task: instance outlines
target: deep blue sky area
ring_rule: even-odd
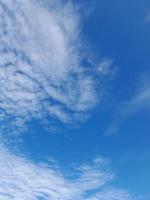
[[[70,126],[59,123],[54,125],[58,128],[54,131],[45,127],[40,121],[31,120],[29,128],[25,132],[22,137],[21,143],[19,144],[20,152],[36,162],[46,162],[50,159],[55,159],[63,168],[68,168],[75,164],[86,163],[98,157],[102,157],[108,159],[112,170],[116,175],[114,187],[124,188],[137,197],[138,200],[146,200],[150,199],[150,122],[150,36],[150,17],[148,18],[150,11],[150,0],[85,0],[73,0],[73,3],[78,6],[81,13],[81,34],[84,39],[82,43],[88,43],[88,53],[91,52],[91,67],[96,75],[98,87],[98,97],[99,101],[95,108],[89,111],[87,120],[78,123],[74,123]],[[113,60],[109,70],[115,73],[106,74],[104,78],[98,75],[98,67],[103,59],[108,60]],[[50,116],[47,121],[51,121]]]

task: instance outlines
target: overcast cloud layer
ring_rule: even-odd
[[[7,122],[12,125],[13,130],[20,127],[22,131],[24,124],[32,119],[39,119],[43,121],[48,118],[65,123],[70,123],[76,119],[82,118],[86,111],[92,108],[96,102],[96,98],[94,82],[92,76],[88,74],[81,65],[82,60],[81,51],[81,46],[79,34],[79,21],[77,13],[71,4],[62,4],[57,1],[48,1],[28,0],[1,0],[0,3],[0,116],[1,130],[5,124],[7,127]]]

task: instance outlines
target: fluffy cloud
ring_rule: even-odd
[[[58,167],[50,166],[43,164],[37,164],[27,159],[14,154],[5,148],[1,146],[0,151],[0,199],[7,200],[14,200],[18,199],[25,200],[25,199],[32,200],[92,200],[129,200],[131,199],[130,195],[126,192],[118,189],[108,188],[109,182],[113,180],[114,175],[108,170],[104,160],[100,159],[96,159],[92,164],[88,165],[83,165],[79,167],[75,170],[69,171],[69,175]]]
[[[20,126],[22,131],[24,125],[32,119],[39,119],[42,121],[49,119],[59,121],[65,123],[70,123],[76,119],[82,118],[87,110],[91,109],[96,103],[95,85],[92,77],[82,64],[82,50],[83,50],[80,39],[79,17],[75,9],[70,3],[62,4],[58,1],[22,0],[1,0],[0,3],[0,95],[0,117],[1,129],[11,124],[14,130]]]

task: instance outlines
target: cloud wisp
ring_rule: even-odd
[[[25,200],[25,199],[32,200],[88,200],[130,200],[131,198],[129,194],[126,191],[114,188],[109,186],[109,182],[112,181],[114,176],[112,172],[109,171],[105,165],[105,161],[101,159],[97,159],[91,164],[81,166],[71,172],[69,170],[69,175],[58,167],[49,166],[44,164],[37,164],[21,156],[21,157],[12,153],[6,148],[1,146],[0,149],[0,199],[7,200],[14,200],[18,199]]]
[[[23,1],[17,0],[0,0],[0,116],[1,130],[11,124],[13,130],[20,127],[23,131],[23,126],[32,119],[39,119],[42,121],[48,119],[65,123],[70,123],[75,120],[84,118],[84,114],[96,104],[97,100],[94,81],[92,76],[86,71],[84,66],[82,66],[82,53],[83,47],[80,40],[80,22],[79,17],[74,7],[71,3],[62,4],[58,1],[49,1],[32,0],[34,1],[27,0]]]
[[[137,90],[133,96],[128,100],[121,103],[117,110],[115,114],[114,120],[110,126],[108,128],[106,132],[106,134],[110,135],[113,134],[117,133],[124,122],[125,121],[130,117],[134,116],[137,113],[144,110],[149,112],[150,110],[150,83],[147,77],[142,77],[142,80],[141,80]]]

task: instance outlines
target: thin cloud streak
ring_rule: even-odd
[[[144,110],[149,112],[150,110],[150,83],[147,77],[142,77],[142,79],[139,86],[138,85],[138,89],[134,95],[129,100],[122,103],[118,108],[115,114],[115,115],[114,119],[112,123],[108,128],[105,133],[107,135],[111,135],[117,133],[124,122],[125,121],[130,117],[134,116],[137,113]]]

